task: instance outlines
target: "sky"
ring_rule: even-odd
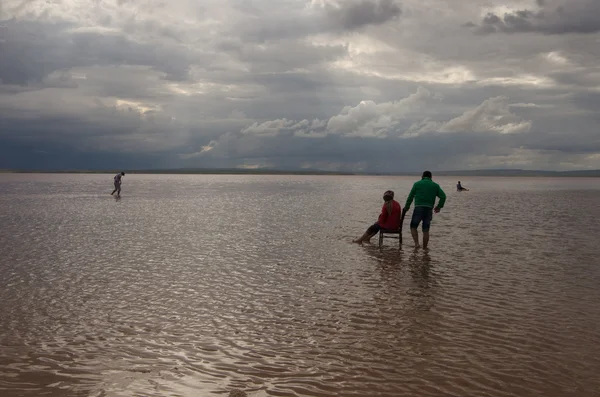
[[[600,169],[600,0],[188,0],[0,0],[0,168],[73,169],[122,169],[195,167],[300,169],[353,172],[402,172],[512,168],[550,170]]]

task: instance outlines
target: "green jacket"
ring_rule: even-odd
[[[406,201],[405,208],[406,212],[409,208],[414,198],[415,202],[415,207],[422,206],[432,208],[434,208],[436,196],[440,198],[437,206],[439,209],[443,208],[446,200],[446,196],[444,192],[438,184],[434,182],[429,178],[423,178],[422,180],[415,182]]]

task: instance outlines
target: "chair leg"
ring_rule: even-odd
[[[381,247],[383,242],[383,234],[380,230],[379,235],[379,247]]]

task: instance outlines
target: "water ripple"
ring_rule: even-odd
[[[3,249],[0,259],[0,395],[5,396],[176,396],[223,395],[242,389],[251,397],[278,396],[596,396],[600,386],[599,273],[597,262],[600,251],[593,238],[599,213],[600,184],[568,182],[568,187],[521,179],[471,181],[468,195],[450,191],[447,207],[433,218],[431,251],[414,250],[407,230],[402,252],[394,244],[357,246],[349,243],[377,218],[381,191],[393,188],[400,196],[411,187],[410,178],[247,176],[153,176],[128,174],[121,201],[109,197],[110,179],[102,175],[0,175],[0,243]],[[550,203],[532,212],[531,203]]]

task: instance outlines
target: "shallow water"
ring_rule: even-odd
[[[600,179],[461,178],[471,192],[455,192],[456,178],[436,178],[449,195],[445,209],[433,217],[430,251],[413,250],[406,219],[403,251],[390,239],[381,250],[375,244],[359,246],[350,243],[377,219],[385,189],[393,189],[402,206],[414,178],[394,177],[174,175],[125,175],[121,201],[110,197],[112,175],[62,175],[0,174],[0,396],[225,396],[233,389],[245,390],[249,396],[591,396],[600,395],[600,246],[598,240],[600,209]]]

